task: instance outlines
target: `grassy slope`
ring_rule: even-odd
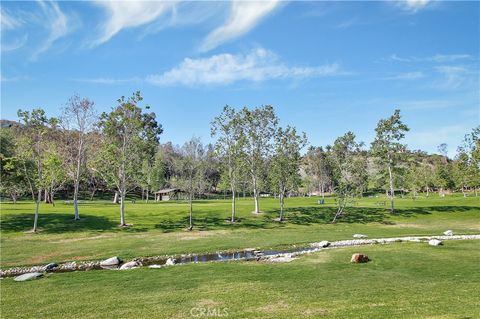
[[[366,198],[358,201],[356,206],[348,209],[346,216],[336,225],[329,224],[335,209],[333,199],[327,199],[327,205],[317,205],[317,198],[292,198],[286,200],[288,222],[283,224],[271,222],[277,215],[278,202],[273,199],[261,199],[261,208],[266,213],[256,216],[250,213],[254,207],[251,199],[240,200],[238,204],[238,215],[241,219],[240,223],[231,226],[225,221],[229,216],[230,202],[221,200],[199,201],[194,204],[195,232],[184,232],[187,221],[188,207],[185,203],[167,202],[146,204],[138,202],[134,204],[128,203],[126,209],[126,220],[134,226],[123,230],[117,227],[119,217],[118,206],[105,202],[86,202],[80,206],[82,221],[72,222],[72,206],[58,202],[56,207],[42,204],[39,224],[42,230],[39,234],[25,233],[32,225],[34,204],[24,202],[16,204],[3,203],[1,207],[1,267],[73,260],[97,259],[118,255],[125,258],[140,256],[224,250],[251,247],[273,247],[317,241],[351,238],[353,233],[364,233],[372,237],[385,237],[401,235],[421,235],[440,234],[447,229],[452,229],[457,233],[480,233],[480,198],[442,197],[433,196],[428,199],[397,199],[398,215],[391,216],[385,208],[377,205],[383,198]]]
[[[219,311],[226,307],[230,318],[426,318],[480,318],[480,274],[479,267],[480,251],[478,242],[470,241],[449,242],[442,247],[432,247],[425,244],[410,243],[329,250],[305,256],[287,264],[271,264],[255,262],[233,262],[184,265],[161,269],[139,269],[127,271],[100,271],[54,274],[38,281],[17,283],[10,278],[1,280],[1,300],[2,318],[192,318],[190,311],[195,306],[194,314],[201,308]],[[367,264],[349,264],[351,253],[357,252],[368,253],[372,260]]]

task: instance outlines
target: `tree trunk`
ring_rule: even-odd
[[[38,195],[36,203],[35,213],[34,218],[34,223],[32,231],[35,232],[37,231],[38,227],[39,208],[39,207],[41,200],[41,194],[42,190],[40,188],[38,191]]]
[[[16,204],[17,200],[17,195],[15,194],[10,195],[12,196],[13,203]]]
[[[117,204],[118,204],[119,196],[118,191],[115,191],[114,199],[113,199],[112,203]]]
[[[123,189],[121,192],[120,206],[121,220],[120,226],[126,226],[125,219],[125,192]]]
[[[280,213],[279,220],[280,222],[284,220],[284,191],[282,190],[279,195],[280,201]]]
[[[189,205],[190,203],[189,211],[190,209],[189,216],[189,226],[188,230],[191,231],[193,228],[193,220],[192,215],[193,211],[192,198],[192,193],[190,193],[189,196]]]
[[[93,201],[94,196],[96,192],[96,187],[94,187],[91,194],[90,199],[90,201]]]
[[[79,185],[78,181],[75,181],[74,190],[73,202],[74,208],[74,220],[78,220],[80,219],[79,215],[78,206],[78,197]]]
[[[394,194],[393,179],[391,167],[392,166],[388,165],[389,178],[390,194],[390,200],[391,208],[390,208],[392,215],[394,212]]]
[[[236,188],[232,187],[232,209],[231,222],[233,223],[235,222],[236,206],[236,194],[235,189]]]
[[[149,190],[147,187],[146,192],[146,203],[150,202],[149,201]]]
[[[255,209],[254,213],[257,214],[261,213],[260,212],[259,203],[259,196],[257,188],[256,178],[253,178],[253,189],[254,195]]]
[[[49,199],[50,197],[50,203],[51,203],[53,207],[55,207],[54,196],[54,192],[52,192],[54,191],[50,192]]]
[[[342,215],[344,208],[346,204],[346,199],[339,199],[339,206],[332,222],[332,223],[336,223],[337,218]]]

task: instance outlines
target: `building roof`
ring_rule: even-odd
[[[157,194],[165,194],[178,191],[180,190],[177,188],[166,188],[168,189],[163,189],[156,192],[154,193]]]

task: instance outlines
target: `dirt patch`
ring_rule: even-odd
[[[98,235],[100,236],[86,237],[74,238],[58,240],[56,241],[51,241],[51,243],[68,243],[81,241],[86,240],[94,240],[98,239],[111,237],[112,236],[102,235]]]
[[[328,310],[321,308],[312,308],[314,309],[309,308],[307,309],[306,309],[301,313],[305,316],[310,317],[315,317],[324,316],[328,314]]]
[[[321,264],[326,263],[330,261],[330,256],[328,253],[324,252],[320,253],[317,253],[313,254],[304,260],[307,262],[311,264]]]
[[[36,264],[43,263],[50,258],[62,255],[62,253],[58,252],[54,253],[52,253],[44,255],[33,256],[28,259],[27,259],[23,262],[26,264]]]
[[[225,234],[227,232],[225,231],[214,231],[216,232],[208,231],[192,231],[190,232],[178,234],[178,240],[193,240],[210,237],[217,235]]]
[[[260,312],[267,313],[271,313],[282,312],[290,308],[290,305],[289,305],[283,301],[279,301],[279,302],[271,304],[267,304],[257,308],[256,310]]]

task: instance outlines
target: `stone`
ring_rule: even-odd
[[[38,272],[34,272],[32,273],[28,273],[20,275],[14,278],[14,280],[19,282],[33,280],[37,279],[43,276],[43,273]]]
[[[330,242],[326,241],[322,241],[318,243],[318,247],[324,248],[329,246],[330,244]]]
[[[292,261],[296,259],[297,258],[292,257],[292,255],[290,254],[286,254],[284,255],[280,255],[272,257],[266,259],[266,261],[274,263],[287,263]]]
[[[119,265],[121,262],[121,260],[116,256],[115,256],[100,262],[100,266],[105,267],[110,267]]]
[[[141,262],[140,264],[138,261],[132,261],[128,262],[124,264],[120,267],[120,270],[126,270],[136,268],[140,266],[141,266]]]
[[[171,258],[168,258],[165,264],[166,266],[170,266],[175,265],[175,259]]]
[[[153,265],[148,266],[148,268],[156,269],[157,268],[162,268],[162,266],[160,265],[155,264]]]
[[[454,234],[452,230],[448,230],[443,233],[445,236],[453,236]]]
[[[368,256],[363,254],[357,253],[356,253],[352,255],[351,260],[352,263],[365,263],[369,261],[370,260]]]
[[[57,265],[59,264],[54,263],[50,263],[45,266],[43,268],[44,271],[51,271],[59,266]]]
[[[368,237],[367,235],[359,234],[355,234],[354,233],[353,238],[360,239],[366,238]]]
[[[443,245],[442,241],[441,241],[437,239],[432,239],[427,243],[432,246],[436,246]]]

